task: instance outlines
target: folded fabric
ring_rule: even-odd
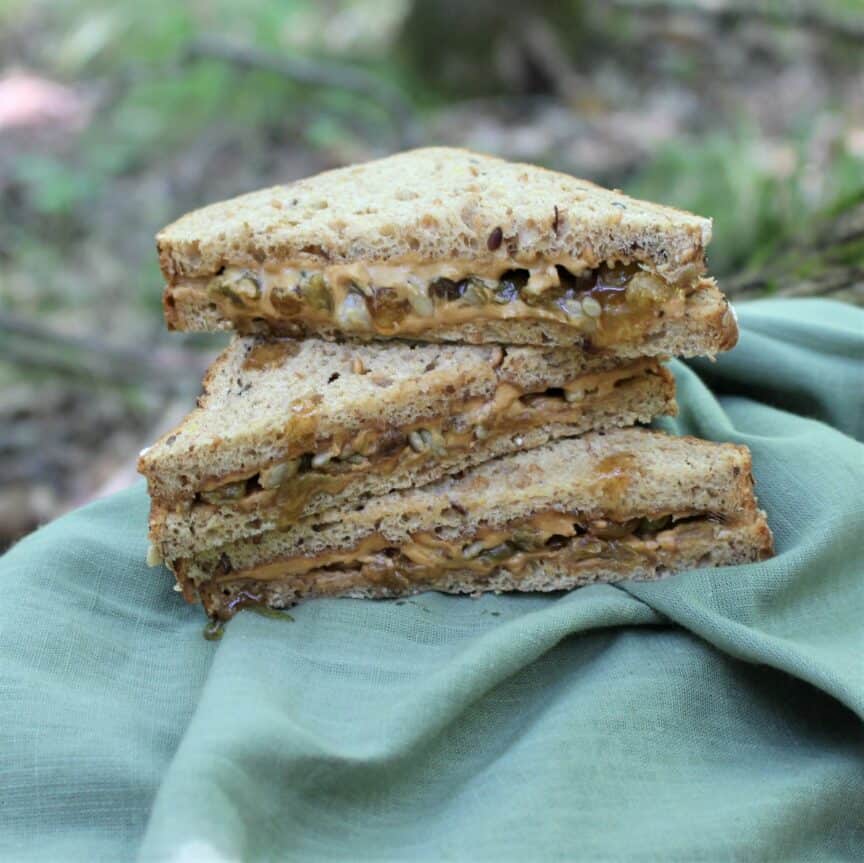
[[[864,494],[864,312],[835,303],[801,300],[756,302],[739,308],[743,336],[736,350],[714,362],[672,363],[679,387],[680,417],[659,424],[672,431],[748,444],[753,453],[758,496],[776,536],[778,557],[759,564],[686,573],[660,582],[594,586],[561,595],[487,596],[477,600],[428,593],[409,601],[320,600],[302,604],[288,622],[240,612],[219,642],[204,641],[202,613],[172,593],[169,573],[145,567],[147,502],[142,484],[71,514],[21,541],[0,560],[5,601],[0,609],[0,859],[12,861],[244,861],[851,860],[864,858]]]

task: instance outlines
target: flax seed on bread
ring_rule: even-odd
[[[710,239],[710,221],[691,214],[640,201],[563,174],[449,148],[429,148],[329,172],[286,186],[261,191],[189,213],[156,236],[166,286],[162,301],[168,328],[307,337],[577,346],[629,358],[656,352],[656,342],[681,342],[682,351],[712,354],[734,344],[734,326],[724,317],[725,301],[704,273],[704,248]]]
[[[589,266],[616,259],[634,260],[674,280],[684,267],[700,266],[712,232],[710,220],[668,207],[637,200],[568,175],[458,149],[440,147],[414,150],[368,163],[341,168],[283,186],[265,189],[191,212],[159,232],[156,244],[165,281],[212,275],[227,267],[256,267],[265,262],[293,263],[299,266],[363,261],[429,263],[454,259],[487,259],[503,248],[516,262],[548,258],[581,258]]]

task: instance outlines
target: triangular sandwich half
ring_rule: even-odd
[[[588,357],[570,349],[389,343],[352,344],[323,341],[237,337],[207,373],[199,406],[182,423],[141,455],[138,469],[146,476],[153,503],[150,538],[163,558],[272,530],[324,509],[354,505],[370,496],[427,483],[508,452],[539,446],[551,439],[649,420],[656,415],[676,413],[673,377],[655,358],[620,362],[604,357]]]
[[[192,212],[158,233],[157,244],[165,281],[164,307],[168,327],[180,330],[232,329],[238,332],[307,336],[575,346],[623,357],[665,354],[711,356],[736,344],[737,327],[725,299],[705,273],[704,253],[711,236],[711,220],[667,207],[640,201],[560,173],[451,148],[426,148],[324,173],[286,186],[266,189]]]
[[[589,582],[655,578],[686,569],[756,561],[772,555],[772,535],[753,494],[750,454],[745,447],[670,436],[641,429],[625,429],[568,439],[486,463],[459,477],[373,499],[358,508],[332,511],[305,519],[283,530],[169,561],[187,600],[201,600],[209,616],[225,619],[248,604],[287,607],[304,598],[325,596],[394,597],[430,590],[458,593],[511,590],[545,591],[571,588]]]

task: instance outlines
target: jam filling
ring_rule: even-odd
[[[173,291],[204,290],[208,301],[241,332],[254,332],[266,328],[289,335],[302,335],[311,327],[330,327],[360,337],[417,335],[432,329],[479,321],[508,319],[553,321],[585,334],[597,347],[638,337],[648,329],[661,310],[677,314],[697,280],[692,273],[676,285],[633,264],[604,265],[574,273],[562,265],[506,270],[497,274],[457,276],[437,275],[419,276],[409,268],[345,266],[314,270],[287,268],[275,271],[228,268],[213,278],[175,287]]]

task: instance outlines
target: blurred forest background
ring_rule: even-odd
[[[715,218],[711,270],[738,300],[768,294],[824,294],[864,303],[864,1],[612,0],[608,2],[480,0],[293,0],[108,2],[101,0],[0,0],[0,547],[70,507],[133,480],[135,453],[192,405],[205,365],[224,339],[169,335],[163,329],[153,234],[188,209],[238,193],[418,144],[447,143],[544,164]]]

